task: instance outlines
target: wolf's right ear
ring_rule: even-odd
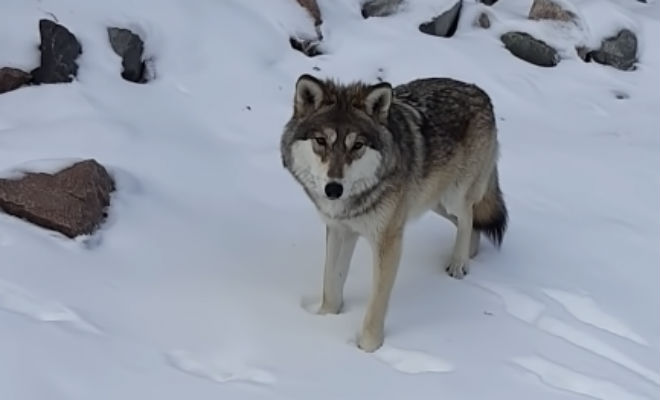
[[[301,117],[307,115],[320,107],[324,95],[323,84],[320,80],[308,74],[303,74],[297,80],[295,89],[294,110],[294,116]]]

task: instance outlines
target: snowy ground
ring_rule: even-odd
[[[0,65],[31,69],[38,64],[38,19],[53,13],[84,45],[78,82],[72,84],[31,87],[0,95],[0,171],[43,160],[93,157],[113,171],[119,185],[108,222],[95,238],[73,242],[0,213],[0,399],[360,399],[657,399],[660,388],[659,148],[660,114],[660,5],[655,1],[574,0],[589,29],[584,40],[597,40],[627,25],[640,37],[640,62],[636,72],[623,72],[569,56],[553,69],[538,68],[512,57],[497,40],[497,33],[511,26],[545,33],[550,27],[523,21],[532,0],[501,0],[494,8],[496,22],[490,31],[473,29],[465,19],[457,36],[447,40],[418,33],[417,26],[435,6],[428,2],[392,18],[362,20],[357,0],[321,0],[328,54],[311,59],[289,49],[288,34],[312,29],[304,13],[290,0],[112,0],[0,0]],[[348,283],[346,311],[338,316],[315,316],[306,311],[319,299],[325,231],[308,199],[281,167],[278,148],[282,125],[290,117],[293,82],[303,72],[345,79],[375,80],[379,73],[394,84],[422,76],[448,76],[477,83],[491,94],[497,111],[502,150],[500,173],[512,220],[500,253],[484,241],[468,277],[461,282],[448,277],[441,268],[453,244],[454,228],[432,214],[410,225],[387,322],[386,345],[374,355],[361,352],[354,343],[370,285],[370,258],[365,243],[360,241]],[[155,63],[157,79],[146,85],[131,84],[120,79],[120,62],[106,42],[106,24],[126,25],[142,34]],[[465,13],[476,11],[468,0]]]

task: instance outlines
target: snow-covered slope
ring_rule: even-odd
[[[95,237],[73,242],[0,213],[0,399],[372,399],[654,399],[660,389],[660,252],[659,247],[660,5],[629,0],[573,0],[589,27],[584,40],[599,40],[626,25],[641,39],[638,70],[627,73],[572,57],[547,70],[512,57],[496,36],[508,27],[538,29],[524,19],[532,0],[502,0],[492,9],[496,16],[492,30],[478,30],[466,19],[455,37],[447,39],[423,35],[416,29],[428,1],[390,18],[361,19],[358,0],[322,0],[326,55],[309,59],[289,47],[288,34],[314,31],[304,12],[290,0],[0,0],[0,65],[30,69],[38,64],[38,19],[54,14],[83,44],[79,75],[75,83],[23,88],[0,96],[0,171],[41,160],[95,157],[115,174],[118,186],[108,222]],[[347,286],[346,312],[334,317],[308,313],[320,293],[325,231],[310,202],[281,166],[278,147],[282,126],[290,116],[293,82],[304,71],[345,80],[385,78],[394,84],[422,76],[447,76],[476,83],[489,92],[496,108],[502,146],[500,175],[512,220],[500,253],[485,242],[466,280],[449,279],[441,267],[451,251],[454,229],[449,223],[430,214],[410,226],[387,321],[385,346],[373,355],[359,351],[354,344],[370,285],[370,258],[366,244],[360,241]],[[143,35],[158,78],[144,86],[121,80],[120,61],[107,43],[106,25],[126,26]],[[477,5],[466,0],[465,13],[475,13]]]

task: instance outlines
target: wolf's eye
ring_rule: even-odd
[[[314,139],[319,146],[326,146],[326,142],[325,138],[321,137],[315,137]]]
[[[352,148],[353,151],[357,151],[364,147],[364,143],[360,142],[355,142]]]

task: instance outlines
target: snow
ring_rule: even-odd
[[[314,34],[312,22],[291,0],[154,0],[109,2],[74,0],[0,0],[0,65],[31,69],[39,63],[37,19],[53,14],[78,37],[83,46],[78,79],[73,83],[24,88],[0,95],[0,170],[3,176],[25,170],[52,169],[76,159],[95,158],[109,169],[118,183],[107,222],[96,235],[71,240],[0,213],[0,399],[309,399],[421,398],[656,399],[660,384],[660,252],[659,131],[660,5],[657,1],[573,0],[587,30],[524,22],[531,0],[502,0],[488,11],[495,16],[491,30],[478,30],[467,17],[450,40],[421,34],[416,27],[450,4],[413,3],[392,18],[361,19],[358,0],[321,0],[325,55],[309,59],[288,46],[289,34]],[[321,316],[309,312],[320,296],[325,229],[305,194],[280,165],[280,131],[292,112],[293,84],[300,73],[374,81],[378,75],[395,84],[423,76],[447,76],[476,83],[490,93],[497,113],[501,148],[500,177],[512,220],[500,252],[485,241],[462,282],[448,277],[442,267],[451,251],[455,230],[451,224],[431,214],[410,225],[387,320],[385,346],[371,355],[354,346],[370,287],[371,267],[368,246],[360,240],[346,288],[345,310],[341,315]],[[624,72],[567,55],[571,37],[595,44],[625,25],[639,34],[640,58],[637,71]],[[142,35],[155,79],[144,86],[121,80],[121,63],[107,42],[107,24],[129,27]],[[556,68],[540,68],[512,57],[497,38],[507,29],[522,29],[548,38],[553,32],[565,58]],[[464,13],[476,16],[483,6],[465,1]]]

